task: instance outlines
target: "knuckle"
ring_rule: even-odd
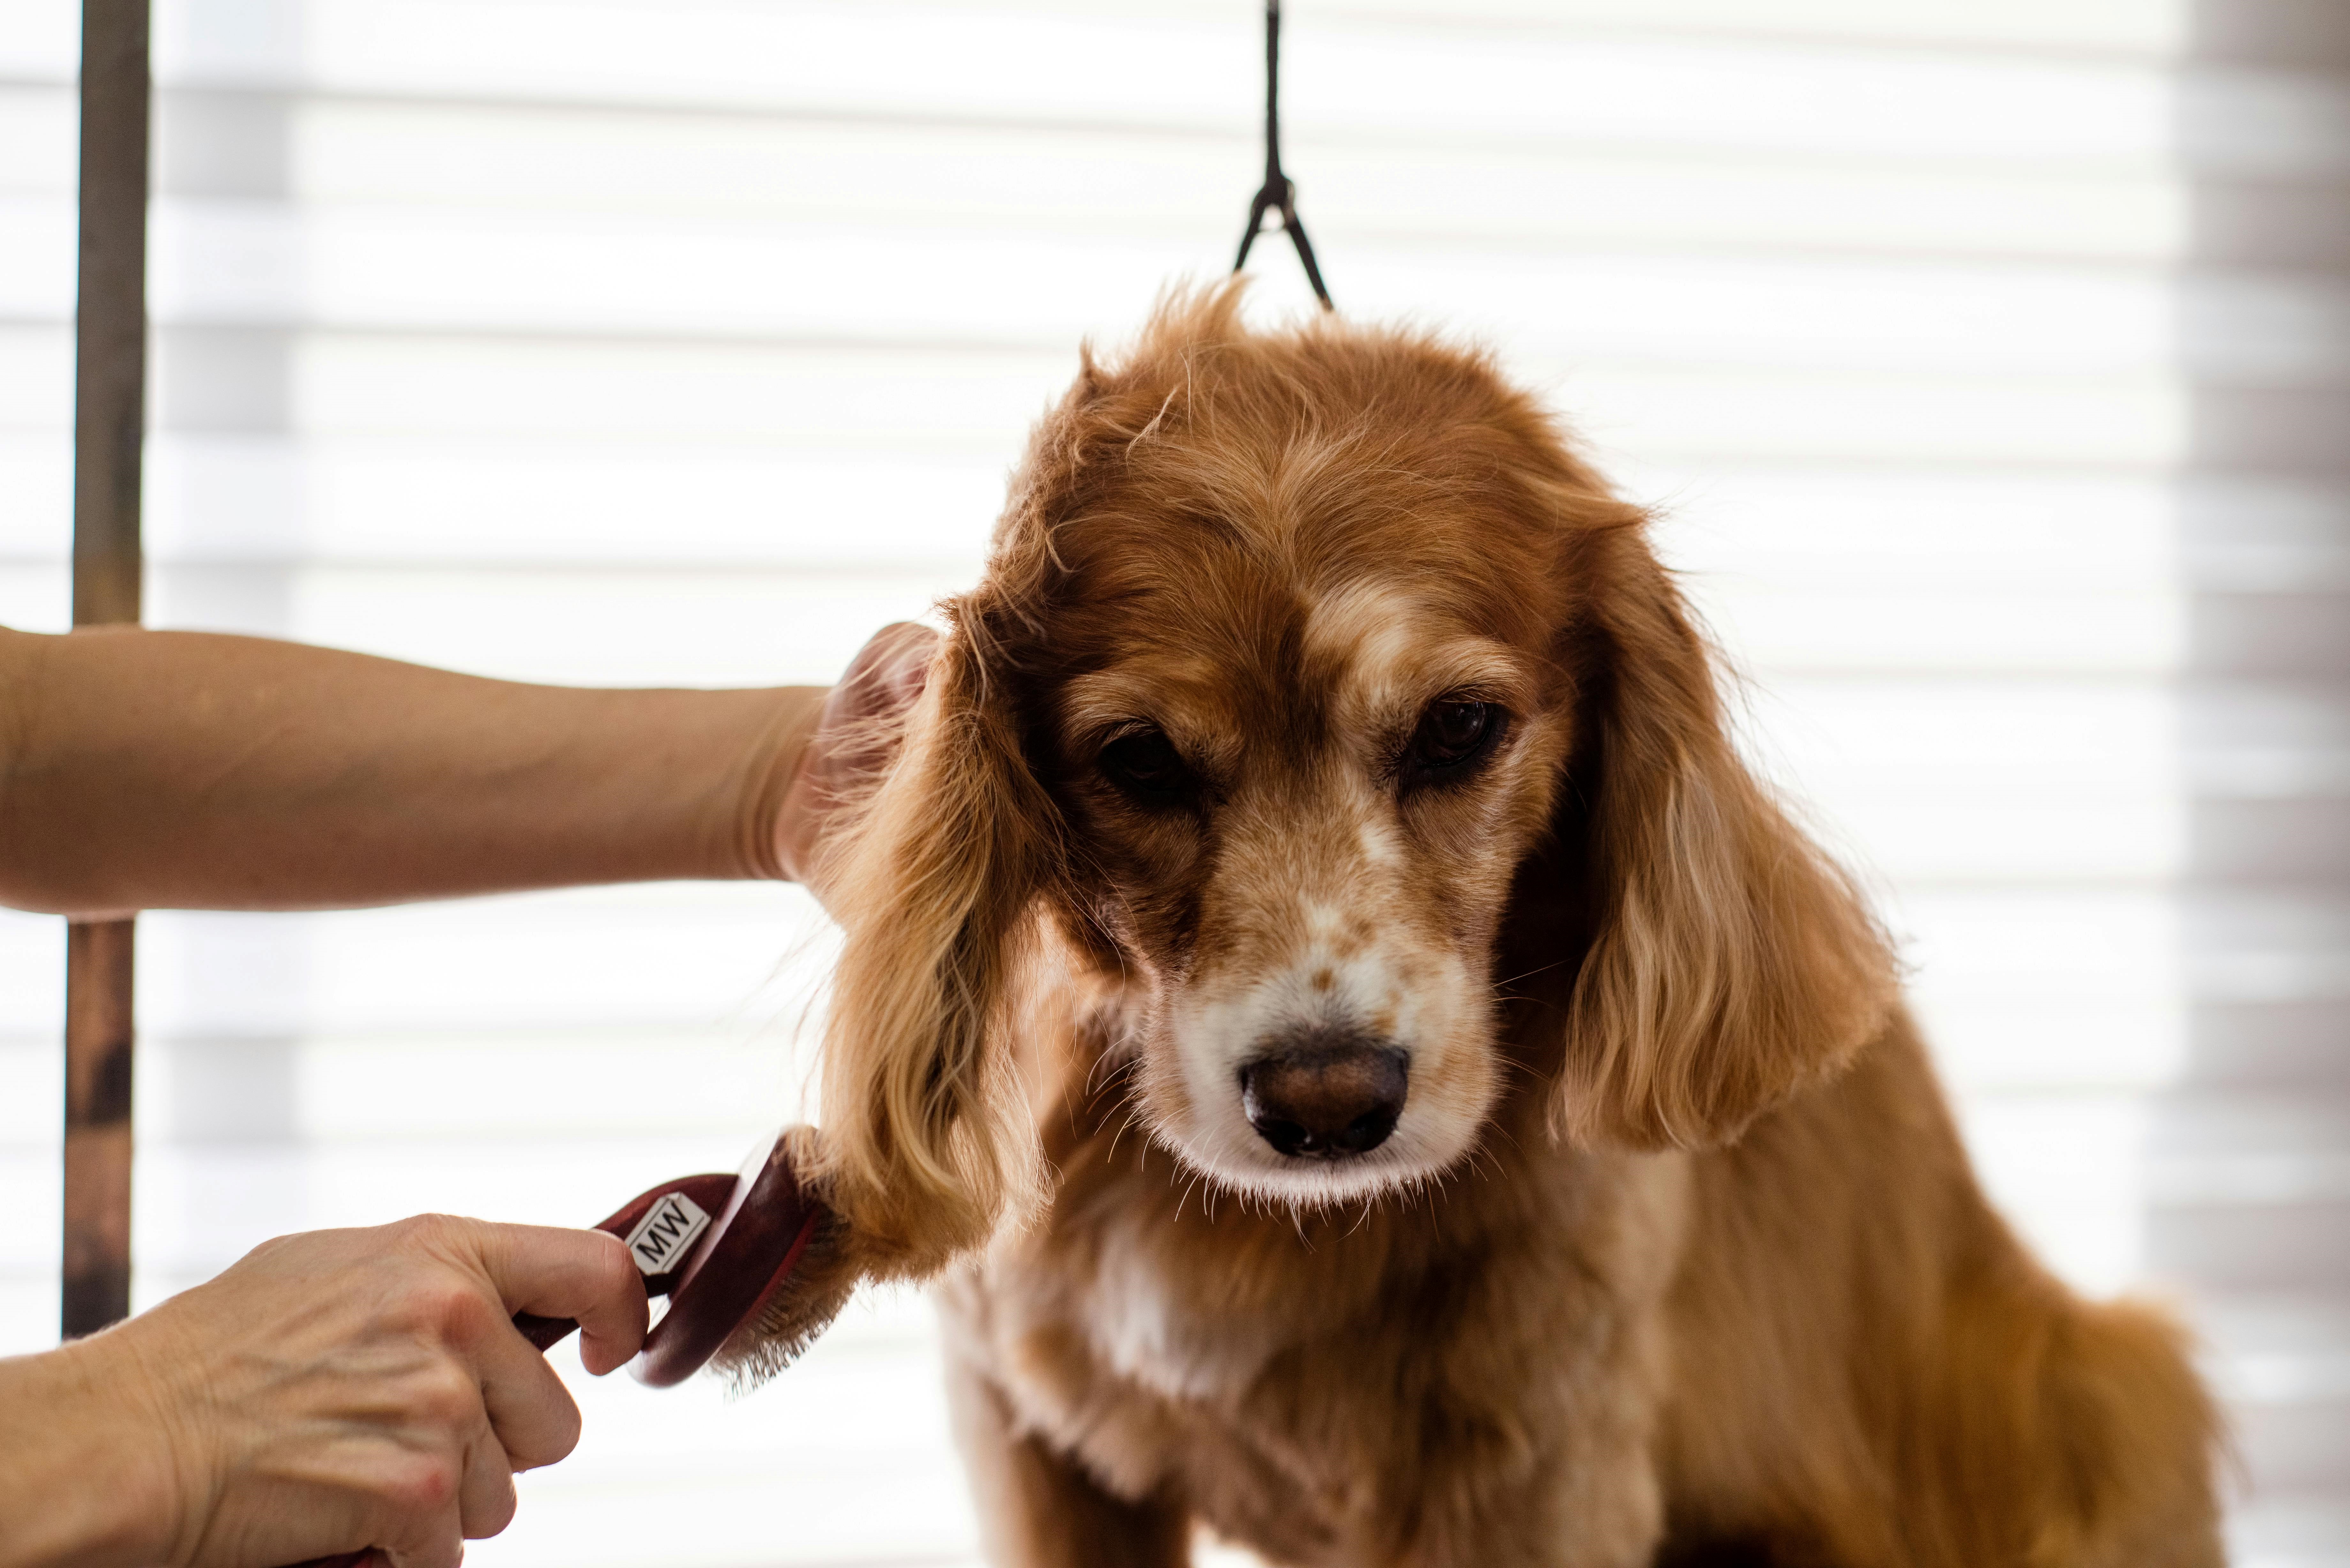
[[[429,1430],[452,1435],[469,1433],[485,1419],[480,1387],[471,1376],[452,1363],[441,1362],[414,1377],[409,1398],[412,1421]]]
[[[461,1284],[447,1287],[436,1293],[435,1316],[445,1335],[453,1342],[469,1344],[506,1319],[500,1306],[486,1299],[479,1291]]]
[[[494,1309],[470,1282],[452,1277],[431,1275],[411,1281],[401,1293],[397,1315],[405,1326],[425,1338],[442,1343],[462,1345],[473,1342],[496,1319]]]
[[[435,1451],[413,1454],[386,1469],[379,1484],[379,1493],[398,1521],[411,1523],[428,1522],[446,1513],[455,1501],[463,1479],[463,1466],[454,1453]]]

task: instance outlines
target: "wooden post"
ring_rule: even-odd
[[[79,232],[76,352],[73,620],[77,626],[139,621],[141,594],[141,486],[146,375],[146,231],[149,188],[149,0],[84,0],[80,91]],[[68,1338],[93,1332],[129,1314],[131,1129],[133,922],[125,919],[68,928],[61,1333]]]
[[[129,1314],[131,1129],[133,921],[126,919],[68,926],[67,1060],[64,1164],[64,1232],[61,1330],[67,1339],[94,1332]]]

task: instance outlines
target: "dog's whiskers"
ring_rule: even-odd
[[[1492,988],[1498,996],[1502,993],[1503,989],[1532,977],[1561,967],[1570,961],[1566,959],[1561,959],[1523,971],[1518,974],[1492,982]],[[1503,1000],[1533,1000],[1528,998],[1503,996]]]

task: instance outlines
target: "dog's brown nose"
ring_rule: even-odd
[[[1390,1135],[1404,1106],[1408,1088],[1408,1058],[1403,1051],[1387,1046],[1352,1044],[1282,1052],[1243,1065],[1239,1075],[1244,1114],[1258,1134],[1283,1155],[1304,1158],[1335,1158],[1364,1153],[1381,1145]]]

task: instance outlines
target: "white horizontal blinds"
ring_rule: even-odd
[[[2193,1293],[2263,1490],[2241,1525],[2246,1563],[2350,1562],[2350,1262],[2341,1256],[2345,908],[2342,385],[2345,56],[2323,10],[2057,0],[1481,0],[1462,5],[1294,5],[1284,47],[1287,157],[1339,304],[1482,331],[1578,421],[1603,462],[1659,504],[1692,592],[1749,672],[1753,747],[1878,881],[1991,1186],[2061,1268],[2097,1289],[2153,1275]],[[1068,377],[1080,335],[1119,336],[1168,277],[1221,270],[1257,171],[1258,10],[1244,0],[1124,5],[165,0],[158,8],[157,425],[149,470],[157,619],[290,634],[506,675],[625,682],[826,680],[869,629],[970,580],[1025,423]],[[656,1177],[725,1165],[792,1104],[798,965],[776,969],[806,914],[788,890],[661,887],[317,918],[150,917],[142,939],[140,1297],[199,1278],[268,1231],[442,1208],[555,1221],[588,1220]],[[622,1564],[962,1561],[972,1540],[916,1303],[858,1316],[780,1385],[744,1403],[583,1384],[589,1435],[479,1561]],[[64,617],[73,7],[0,1],[0,620],[48,627]],[[53,1213],[58,941],[49,922],[0,923],[0,1199]],[[0,1239],[0,1325],[16,1346],[50,1333],[54,1235]],[[1306,298],[1279,242],[1259,263],[1270,306]]]
[[[2179,125],[2189,179],[2189,241],[2178,318],[2191,399],[2186,467],[2176,493],[2187,655],[2178,689],[2185,820],[2178,985],[2187,1000],[2184,1071],[2156,1104],[2149,1129],[2147,1262],[2157,1272],[2196,1281],[2238,1405],[2241,1446],[2266,1501],[2241,1533],[2249,1555],[2332,1563],[2350,1560],[2350,13],[2230,3],[2197,7],[2195,48],[2220,79],[2280,82],[2258,116],[2226,116],[2192,93],[2181,97]],[[2219,301],[2257,298],[2267,300],[2234,328],[2240,352],[2217,354]]]

